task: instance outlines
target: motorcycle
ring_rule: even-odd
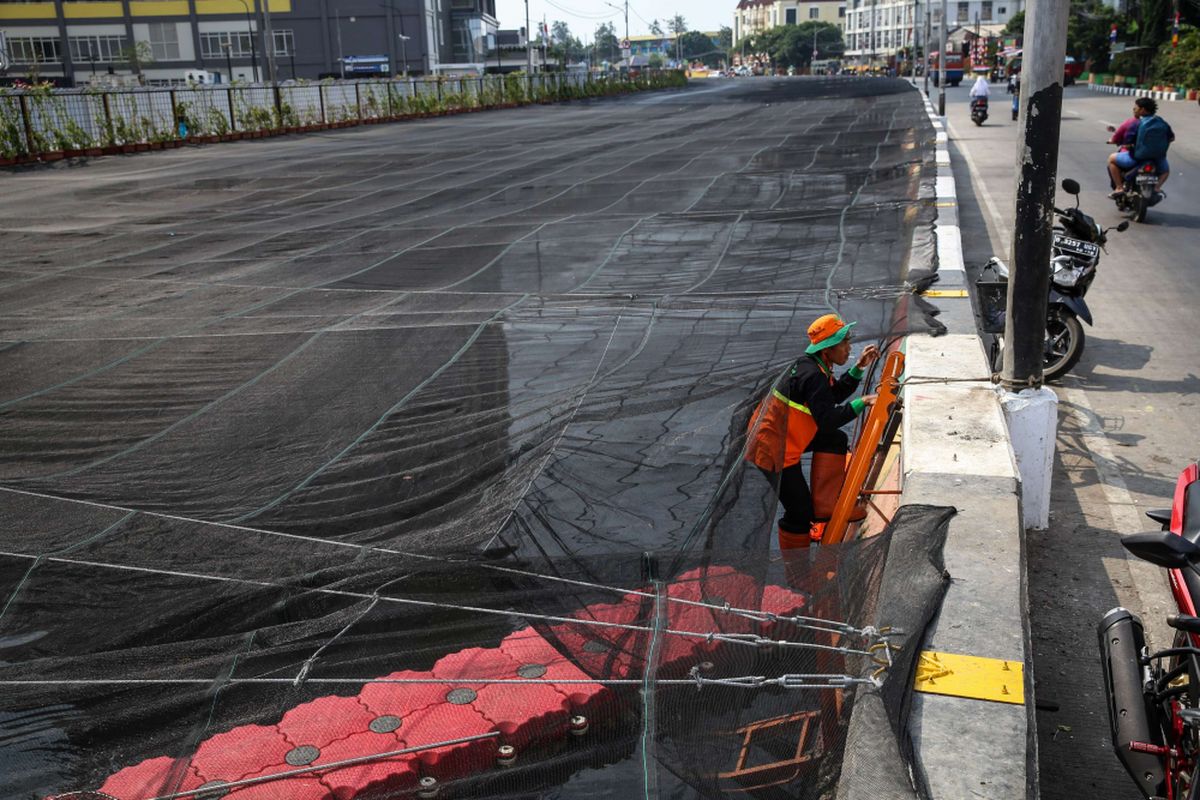
[[[1062,181],[1062,189],[1076,198],[1075,208],[1065,210],[1054,207],[1058,223],[1054,228],[1051,264],[1052,270],[1048,301],[1042,378],[1047,381],[1058,380],[1076,365],[1084,350],[1085,336],[1080,319],[1092,326],[1093,320],[1084,298],[1095,277],[1100,255],[1107,242],[1107,234],[1113,230],[1122,232],[1128,229],[1130,222],[1124,221],[1114,228],[1104,228],[1079,208],[1080,185],[1070,178]],[[993,334],[989,355],[993,372],[1000,371],[1003,356],[1006,294],[1009,269],[999,258],[994,257],[985,264],[981,277],[976,283],[983,312],[983,332]],[[985,280],[990,270],[999,278],[993,281]]]
[[[1158,204],[1166,196],[1158,188],[1159,177],[1155,164],[1147,162],[1126,172],[1124,176],[1123,192],[1114,198],[1118,210],[1129,218],[1140,223],[1144,222],[1148,209]]]
[[[977,126],[981,126],[988,116],[988,98],[984,97],[976,97],[971,99],[971,119]]]
[[[1192,463],[1178,477],[1172,508],[1148,511],[1147,515],[1162,526],[1160,531],[1122,537],[1122,545],[1133,555],[1168,570],[1169,583],[1179,612],[1166,618],[1174,632],[1172,647],[1152,654],[1146,644],[1142,620],[1121,606],[1106,612],[1099,625],[1098,634],[1113,749],[1147,800],[1191,800],[1200,796],[1200,617],[1196,617],[1200,596],[1200,465]]]

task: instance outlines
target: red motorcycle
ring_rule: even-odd
[[[1162,525],[1161,531],[1121,537],[1123,546],[1136,556],[1167,570],[1178,613],[1168,616],[1167,623],[1176,631],[1172,647],[1153,654],[1146,648],[1142,620],[1120,606],[1107,612],[1098,628],[1113,749],[1147,800],[1200,800],[1200,617],[1196,616],[1200,601],[1200,466],[1194,463],[1182,471],[1177,482],[1172,508],[1147,512],[1149,517]]]

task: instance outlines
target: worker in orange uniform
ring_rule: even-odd
[[[864,369],[881,356],[875,344],[866,347],[854,366],[837,379],[833,369],[848,362],[851,350],[850,331],[856,323],[847,323],[835,314],[827,314],[814,321],[807,331],[810,342],[803,355],[794,362],[766,396],[750,420],[746,459],[757,465],[773,483],[778,479],[779,497],[785,512],[779,523],[780,549],[802,548],[819,539],[826,523],[831,516],[846,475],[848,436],[840,429],[874,403],[875,394],[847,400],[858,388]],[[805,479],[800,461],[804,452],[812,452],[812,492]]]

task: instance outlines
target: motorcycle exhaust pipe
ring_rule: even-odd
[[[1131,749],[1131,743],[1163,746],[1161,731],[1151,724],[1152,706],[1145,695],[1144,688],[1150,672],[1142,666],[1140,658],[1145,649],[1144,629],[1140,619],[1124,608],[1118,607],[1109,611],[1099,623],[1098,633],[1112,743],[1117,756],[1146,798],[1164,797],[1166,792],[1163,760],[1157,755]]]

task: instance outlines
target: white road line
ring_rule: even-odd
[[[1122,476],[1112,452],[1110,441],[1098,422],[1099,417],[1092,408],[1084,391],[1075,387],[1058,390],[1071,406],[1080,427],[1080,439],[1087,450],[1101,484],[1116,534],[1125,535],[1153,529],[1154,524],[1142,516]],[[1147,562],[1140,560],[1122,548],[1132,582],[1131,590],[1137,595],[1139,602],[1135,611],[1142,615],[1149,632],[1159,633],[1164,630],[1165,614],[1170,607],[1165,572]],[[1164,647],[1169,645],[1169,641],[1160,641],[1156,643]]]
[[[1002,258],[1006,258],[1011,248],[1012,232],[1007,220],[999,212],[998,207],[986,185],[977,166],[968,149],[960,146],[958,151],[962,154],[972,178],[972,183],[983,203],[992,221],[992,226],[988,231],[993,251]],[[953,139],[959,138],[955,129],[947,119],[947,125]],[[1000,243],[996,242],[993,231],[1000,235]]]

